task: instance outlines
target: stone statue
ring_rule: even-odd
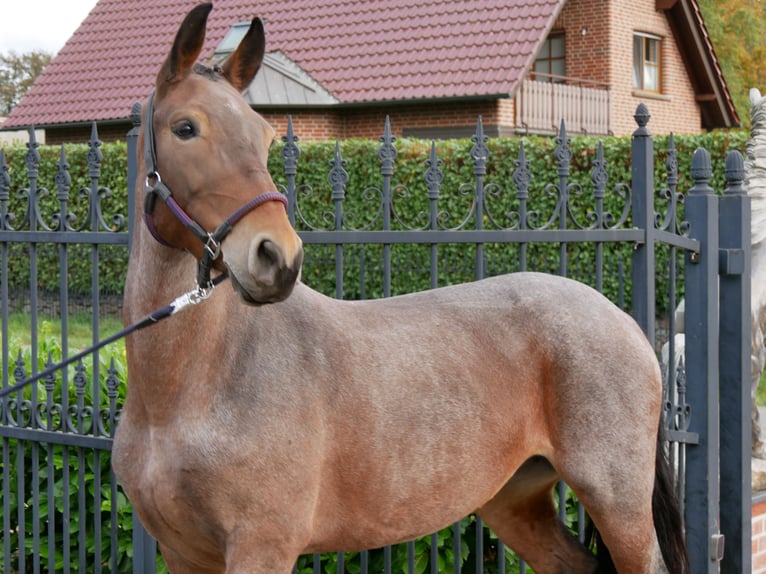
[[[762,97],[758,89],[753,88],[750,92],[751,112],[751,134],[747,144],[745,164],[745,180],[751,201],[752,214],[751,233],[751,310],[752,332],[751,371],[751,389],[753,401],[752,432],[754,457],[766,459],[765,439],[755,400],[758,384],[766,363],[766,345],[764,339],[766,328],[766,97]]]
[[[766,365],[766,104],[766,97],[762,97],[758,89],[753,88],[750,92],[751,112],[751,133],[747,144],[745,164],[745,181],[751,201],[752,216],[751,225],[751,321],[752,328],[751,351],[752,441],[752,452],[754,460],[753,469],[753,488],[759,490],[766,488],[766,436],[762,427],[756,401],[756,394],[759,382]],[[677,329],[673,366],[675,370],[684,352],[683,319],[683,300],[676,312]],[[666,342],[661,353],[661,360],[664,378],[668,373],[668,346]]]

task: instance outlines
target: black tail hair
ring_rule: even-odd
[[[661,430],[658,434],[658,442],[656,452],[655,481],[652,499],[652,508],[656,533],[663,558],[670,574],[688,574],[690,569],[679,503],[674,485],[674,479],[672,469],[667,458],[662,438],[663,434]]]
[[[667,458],[662,439],[662,429],[658,434],[655,462],[655,480],[652,498],[652,507],[653,517],[656,534],[664,562],[670,574],[690,574],[690,568],[681,517],[681,513],[676,491],[674,487],[674,479],[672,469]],[[589,521],[589,534],[587,538],[595,544],[599,574],[618,574],[607,548],[593,522]]]

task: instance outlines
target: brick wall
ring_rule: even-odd
[[[752,512],[752,574],[766,574],[766,500],[753,505]]]
[[[59,145],[65,143],[82,143],[90,141],[91,129],[90,125],[74,126],[62,128],[56,128],[46,129],[45,145]],[[123,123],[104,124],[98,126],[98,135],[100,140],[105,142],[116,141],[126,141],[127,132],[133,127],[130,122],[126,121]]]
[[[514,102],[510,99],[439,103],[349,107],[332,110],[294,111],[292,115],[295,133],[304,141],[355,138],[377,139],[383,132],[386,116],[389,116],[393,135],[400,137],[404,135],[424,135],[428,137],[462,137],[473,134],[478,117],[482,116],[482,123],[491,135],[511,135],[514,123]],[[281,135],[286,133],[288,112],[266,111],[263,115]]]
[[[701,113],[680,53],[664,13],[655,9],[655,0],[570,0],[563,9],[553,29],[565,30],[567,57],[567,76],[609,83],[611,87],[611,103],[610,118],[616,135],[629,135],[636,127],[632,118],[638,104],[645,103],[653,116],[649,125],[652,133],[698,133],[701,129]],[[632,41],[634,31],[649,33],[662,38],[661,52],[662,94],[653,94],[634,90],[632,75],[633,50]]]
[[[636,128],[632,116],[639,103],[646,103],[652,116],[649,126],[652,133],[699,133],[701,129],[701,111],[695,99],[695,94],[665,14],[654,9],[655,0],[612,0],[609,4],[609,52],[611,56],[609,67],[609,81],[612,85],[612,121],[616,134],[629,134]],[[634,31],[648,33],[661,37],[661,95],[635,91],[632,86],[632,71],[633,53],[632,40]]]

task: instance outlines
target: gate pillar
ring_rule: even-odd
[[[720,502],[721,530],[726,538],[726,549],[721,566],[722,574],[732,574],[752,571],[751,512],[751,456],[752,444],[751,421],[751,284],[750,272],[751,258],[751,220],[750,199],[743,184],[744,176],[744,161],[738,151],[729,152],[726,162],[727,187],[720,201],[719,232],[720,264],[720,338],[719,355],[720,377],[719,389],[720,411],[720,469],[721,491]]]
[[[687,252],[685,264],[685,291],[686,295],[685,328],[686,334],[685,359],[688,403],[690,407],[690,431],[698,433],[700,443],[688,445],[687,454],[685,522],[691,570],[694,574],[718,573],[723,541],[719,525],[719,468],[718,463],[719,439],[718,390],[719,346],[718,329],[718,271],[719,265],[718,232],[719,207],[718,198],[708,183],[712,175],[710,154],[700,147],[694,153],[691,172],[694,183],[688,194],[685,204],[686,219],[690,226],[690,237],[700,242],[699,252]]]

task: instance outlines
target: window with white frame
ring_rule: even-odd
[[[661,92],[661,37],[643,33],[635,33],[633,37],[633,84],[634,88],[651,92]]]

